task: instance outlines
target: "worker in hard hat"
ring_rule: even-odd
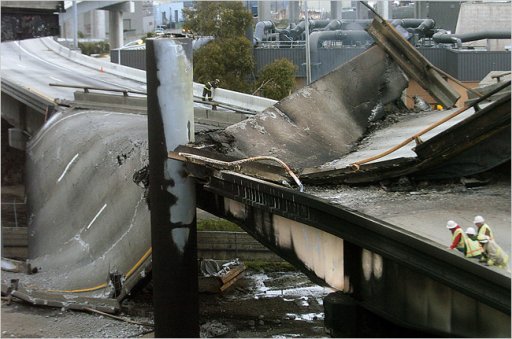
[[[480,238],[484,236],[484,235],[488,236],[491,240],[495,240],[494,239],[493,233],[490,227],[486,224],[484,219],[482,216],[478,215],[474,217],[474,223],[478,230],[477,237]]]
[[[208,100],[211,101],[212,101],[212,93],[213,89],[216,89],[220,83],[220,80],[218,79],[213,80],[215,81],[210,81],[205,84],[203,89],[202,98],[203,101],[206,101],[206,96],[208,96]]]
[[[469,227],[466,229],[465,246],[465,255],[467,258],[480,259],[483,257],[484,250],[480,243],[477,240],[477,236],[476,231],[473,227]]]
[[[496,266],[502,268],[506,268],[508,264],[508,256],[498,244],[488,236],[484,235],[482,236],[478,236],[478,241],[483,245],[484,252],[486,259],[486,264],[490,266]]]
[[[454,221],[450,219],[447,223],[446,227],[451,231],[452,235],[452,242],[449,248],[451,250],[456,249],[463,253],[465,252],[465,236],[464,232],[460,226]]]

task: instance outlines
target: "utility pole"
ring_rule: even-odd
[[[310,54],[309,33],[309,17],[308,13],[307,0],[303,0],[304,5],[305,17],[305,36],[306,64],[306,85],[309,85],[311,82],[311,65]]]
[[[77,1],[75,0],[73,0],[72,6],[73,8],[73,47],[74,49],[78,49],[78,22],[77,5]]]

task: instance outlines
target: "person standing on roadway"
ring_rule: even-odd
[[[465,237],[466,239],[464,232],[460,226],[454,221],[450,219],[447,223],[446,227],[451,231],[452,235],[452,243],[449,249],[452,250],[455,248],[464,254],[465,250]]]
[[[474,221],[475,226],[478,228],[478,232],[477,237],[478,239],[482,238],[483,240],[483,236],[488,236],[491,240],[495,240],[494,239],[493,233],[490,227],[486,224],[484,219],[483,217],[478,215],[479,216],[475,216]]]
[[[487,236],[483,235],[478,237],[479,242],[481,243],[483,247],[486,260],[486,264],[489,266],[496,266],[502,268],[506,268],[508,264],[508,256],[498,244]]]
[[[206,96],[208,96],[208,100],[211,101],[212,101],[212,91],[217,88],[220,81],[219,79],[215,79],[214,81],[210,81],[205,84],[203,89],[202,98],[203,101],[206,101]]]

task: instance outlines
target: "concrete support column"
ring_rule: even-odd
[[[96,10],[91,12],[91,25],[92,33],[91,31],[92,38],[101,39],[105,39],[106,35],[105,30],[105,11],[101,10]]]
[[[110,48],[113,49],[121,47],[123,44],[123,14],[121,10],[115,9],[110,9],[109,12],[109,34]]]
[[[357,1],[356,4],[356,15],[357,19],[368,19],[369,17],[369,10],[359,1]]]
[[[342,2],[340,1],[331,1],[330,4],[330,18],[333,19],[342,19]]]
[[[261,21],[265,21],[270,20],[272,19],[271,14],[271,1],[258,1],[258,20]]]
[[[196,209],[195,185],[192,178],[188,176],[184,164],[175,160],[168,159],[168,151],[175,150],[177,146],[193,142],[194,138],[193,84],[192,77],[192,40],[187,38],[174,39],[148,39],[146,43],[148,127],[150,184],[150,198],[153,280],[153,301],[155,317],[155,337],[199,337],[199,326]]]
[[[392,15],[391,11],[390,2],[388,1],[383,1],[383,18],[386,20],[392,19]]]
[[[324,325],[328,333],[333,337],[357,337],[360,333],[357,328],[362,325],[359,320],[359,316],[360,308],[356,301],[350,296],[341,292],[335,292],[326,296],[323,301],[325,318],[324,319]]]
[[[288,4],[288,18],[290,23],[296,23],[299,21],[299,17],[300,11],[299,1],[289,1]]]

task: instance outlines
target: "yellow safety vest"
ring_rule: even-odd
[[[465,239],[466,237],[462,229],[461,228],[457,228],[452,235],[452,243],[455,238],[456,238],[458,234],[461,234],[461,237],[459,242],[457,245],[457,249],[464,249],[465,245]]]
[[[490,240],[494,240],[493,232],[487,224],[483,224],[479,229],[477,238],[480,239],[484,237],[486,234],[488,229],[488,231]]]
[[[469,258],[474,257],[476,257],[480,255],[484,252],[484,250],[478,241],[474,240],[473,240],[467,236],[465,236],[465,246],[466,244],[465,252],[465,256]]]

